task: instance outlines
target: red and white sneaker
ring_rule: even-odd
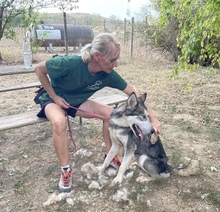
[[[118,170],[121,164],[121,162],[119,158],[117,157],[119,156],[115,156],[115,157],[112,161],[107,168],[107,169],[111,168],[115,168],[113,169]],[[105,155],[105,159],[106,157],[108,155]]]
[[[60,193],[64,192],[62,193],[67,193],[71,192],[72,180],[72,172],[70,168],[69,167],[66,171],[62,171],[61,174],[61,175],[58,187],[59,187],[59,191]]]

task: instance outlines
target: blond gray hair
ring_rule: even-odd
[[[95,52],[99,52],[101,55],[102,56],[108,56],[109,60],[110,59],[115,56],[114,55],[115,49],[117,46],[120,50],[120,44],[115,38],[112,34],[108,33],[102,33],[100,34],[94,38],[93,42],[84,46],[81,51],[81,55],[84,62],[87,63],[91,60]]]

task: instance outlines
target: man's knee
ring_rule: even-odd
[[[113,107],[111,106],[106,105],[105,108],[104,113],[106,114],[102,114],[108,117],[110,117],[110,116],[113,111]]]
[[[59,118],[55,118],[52,120],[51,121],[53,132],[57,134],[61,134],[65,132],[66,130],[66,118],[65,116],[61,117],[61,115]]]

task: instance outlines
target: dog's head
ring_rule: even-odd
[[[127,122],[134,134],[134,135],[140,139],[140,141],[143,141],[144,137],[147,136],[148,136],[154,132],[154,130],[150,122],[148,117],[148,113],[147,109],[145,105],[145,101],[147,96],[147,94],[145,93],[139,97],[137,97],[135,93],[132,93],[128,98],[126,102],[126,104],[124,114],[126,116]]]

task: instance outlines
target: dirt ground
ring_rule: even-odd
[[[220,211],[220,102],[220,73],[217,69],[215,73],[208,73],[204,67],[193,73],[181,71],[179,77],[175,80],[170,80],[169,76],[174,63],[163,55],[150,52],[143,55],[140,50],[132,59],[122,55],[116,70],[141,93],[148,92],[148,103],[162,124],[163,130],[161,137],[165,150],[169,158],[169,164],[178,167],[188,159],[195,162],[195,167],[180,173],[175,173],[169,178],[159,178],[144,182],[136,182],[137,177],[143,174],[138,168],[134,169],[134,175],[124,180],[121,186],[111,186],[112,176],[106,176],[107,183],[100,190],[90,187],[93,177],[89,178],[81,169],[88,162],[97,166],[102,163],[104,154],[104,145],[101,130],[102,124],[100,120],[84,120],[82,125],[72,124],[73,135],[76,142],[78,151],[75,155],[69,155],[74,170],[73,181],[73,192],[67,197],[57,196],[56,191],[60,173],[60,168],[53,147],[50,123],[43,123],[0,132],[0,207],[2,212],[11,211],[45,211],[108,212],[112,211],[121,212],[127,211],[136,212],[154,211],[163,212],[175,212]],[[35,88],[22,90],[0,93],[1,100],[0,104],[1,116],[6,116],[39,108],[33,101]],[[0,86],[3,86],[25,82],[33,82],[37,80],[35,74],[1,76]],[[42,51],[34,58],[38,61],[51,57],[51,55]],[[11,53],[7,63],[13,65],[23,59],[9,59],[16,57],[16,49],[15,56]],[[50,199],[51,195],[55,198],[54,202]],[[190,89],[186,90],[187,84]]]

